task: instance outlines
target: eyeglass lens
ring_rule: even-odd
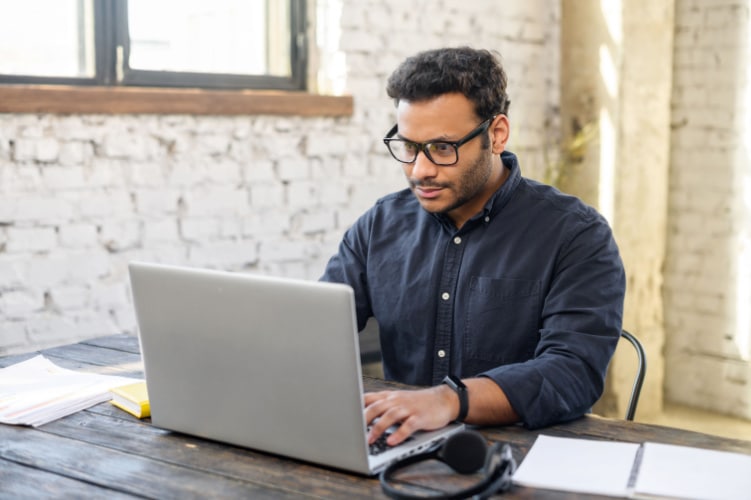
[[[401,140],[392,140],[387,144],[393,156],[398,160],[407,163],[412,163],[416,158],[422,146],[422,150],[430,160],[439,165],[448,165],[458,162],[457,149],[453,144],[441,142],[433,142],[422,145],[407,141]]]

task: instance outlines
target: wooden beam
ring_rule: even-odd
[[[0,85],[0,113],[112,114],[180,114],[203,115],[283,115],[306,116],[350,116],[353,111],[353,96],[329,96],[287,91],[237,90],[221,90],[139,87],[106,87],[43,85]]]

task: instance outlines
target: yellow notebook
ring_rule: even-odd
[[[130,413],[138,418],[150,417],[150,408],[145,380],[143,381],[114,388],[110,390],[112,397],[111,403],[116,406]]]

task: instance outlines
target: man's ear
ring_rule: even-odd
[[[507,115],[501,114],[494,119],[489,128],[490,132],[491,146],[493,154],[499,154],[504,151],[510,135],[510,125]]]

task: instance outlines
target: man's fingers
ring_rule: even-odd
[[[398,428],[386,439],[387,444],[391,446],[397,445],[404,441],[412,435],[412,434],[419,429],[414,425],[415,419],[410,417],[402,421]]]
[[[381,391],[377,392],[369,392],[364,394],[364,405],[367,407],[375,402],[385,398],[392,391]]]
[[[391,407],[385,412],[378,416],[371,426],[368,435],[368,443],[371,444],[376,440],[388,429],[394,425],[399,423],[409,415],[406,409],[398,407]]]

